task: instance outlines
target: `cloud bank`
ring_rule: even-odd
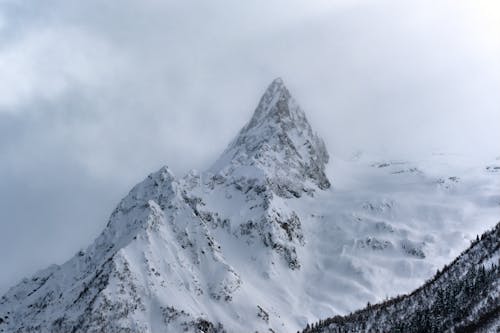
[[[102,228],[114,205],[132,185],[148,173],[166,164],[180,175],[190,168],[202,168],[215,159],[229,141],[250,117],[262,92],[273,78],[281,76],[306,112],[313,126],[325,140],[331,155],[344,156],[358,150],[373,151],[394,156],[423,154],[438,151],[484,155],[498,154],[500,145],[500,7],[495,1],[411,1],[402,3],[398,1],[308,1],[260,0],[240,3],[225,1],[87,1],[49,0],[35,3],[25,0],[2,0],[0,4],[0,237],[0,252],[5,274],[0,277],[0,292],[20,278],[50,263],[61,262],[89,242]]]

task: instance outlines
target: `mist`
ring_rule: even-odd
[[[250,117],[267,85],[276,77],[282,77],[290,91],[305,111],[313,127],[325,141],[332,157],[348,156],[357,151],[372,152],[384,156],[409,158],[439,152],[467,154],[476,158],[492,158],[500,154],[500,8],[496,1],[381,1],[257,1],[236,3],[227,1],[75,1],[49,0],[41,2],[2,0],[0,5],[0,186],[0,259],[3,269],[0,279],[0,294],[20,279],[52,263],[62,263],[81,248],[85,248],[104,227],[113,208],[134,184],[163,165],[169,165],[179,177],[192,168],[204,169],[213,161]]]

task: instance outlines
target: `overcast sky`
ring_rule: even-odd
[[[20,279],[51,263],[62,263],[80,248],[85,248],[104,227],[109,214],[131,186],[162,165],[168,165],[179,175],[191,168],[202,169],[214,159],[249,118],[261,94],[273,78],[281,76],[307,114],[313,126],[325,140],[331,155],[341,156],[357,150],[413,155],[438,151],[497,156],[500,151],[500,6],[496,0],[404,1],[320,0],[316,1],[276,0],[230,1],[61,0],[26,1],[0,0],[0,294]]]

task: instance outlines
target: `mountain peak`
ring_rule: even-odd
[[[283,79],[280,77],[278,77],[274,79],[268,87],[266,91],[267,92],[280,89],[286,89]]]
[[[314,187],[325,189],[329,187],[330,183],[324,171],[329,158],[323,140],[314,133],[303,111],[293,98],[281,78],[276,78],[268,87],[262,97],[250,121],[242,128],[237,136],[230,144],[223,154],[211,169],[212,172],[219,173],[224,175],[239,174],[238,170],[243,167],[255,167],[258,174],[263,173],[267,181],[280,188],[288,188],[286,192],[280,191],[280,194],[287,196],[287,191],[297,195]]]
[[[262,122],[269,122],[267,121],[279,122],[289,120],[305,120],[305,117],[301,109],[297,107],[290,107],[289,102],[293,102],[295,104],[289,91],[281,78],[276,78],[268,87],[262,96],[251,120],[245,128],[250,128],[255,126]]]

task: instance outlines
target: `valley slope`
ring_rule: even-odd
[[[344,317],[338,316],[321,321],[308,327],[302,333],[381,332],[420,332],[424,333],[443,332],[498,332],[500,328],[500,222],[494,229],[485,233],[471,244],[470,248],[465,251],[450,264],[446,266],[424,285],[410,294],[394,298],[375,305],[369,305],[364,309]]]

